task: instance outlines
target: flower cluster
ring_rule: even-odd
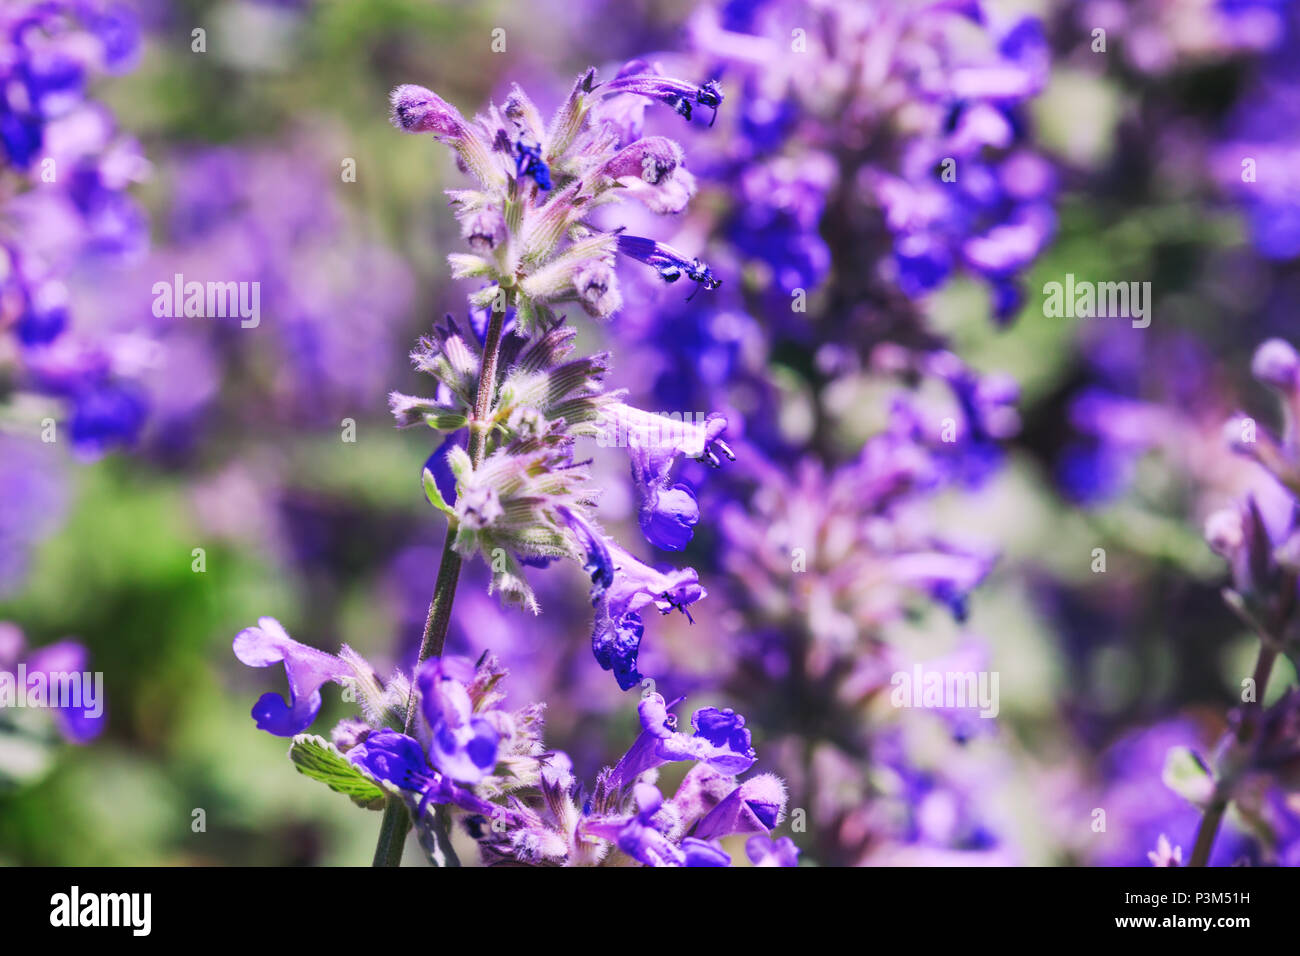
[[[602,386],[609,355],[570,358],[575,332],[555,310],[574,302],[595,318],[609,317],[622,301],[615,265],[618,255],[649,265],[665,283],[686,279],[709,291],[721,284],[706,264],[661,242],[598,228],[592,213],[631,196],[659,214],[680,212],[695,189],[678,144],[664,137],[639,135],[646,104],[657,99],[690,120],[694,104],[716,108],[723,98],[715,83],[695,87],[666,77],[639,61],[628,65],[608,84],[598,85],[591,70],[581,76],[549,124],[517,85],[504,103],[469,121],[434,93],[416,86],[400,86],[392,94],[392,121],[405,132],[433,134],[453,149],[461,165],[477,179],[479,189],[450,191],[464,238],[474,251],[449,256],[453,275],[485,283],[469,300],[476,320],[469,335],[451,318],[412,354],[415,366],[438,380],[438,394],[426,399],[394,392],[390,404],[400,426],[423,423],[448,435],[426,468],[425,491],[452,523],[453,547],[461,556],[482,555],[493,571],[493,590],[536,611],[538,606],[522,567],[568,556],[581,561],[592,577],[595,658],[627,689],[642,679],[635,666],[643,629],[640,612],[652,603],[662,611],[682,609],[705,595],[693,570],[661,572],[638,560],[598,530],[588,463],[575,457],[575,442],[590,437],[629,449],[642,529],[650,544],[679,551],[690,541],[700,516],[694,489],[672,478],[676,463],[687,457],[716,464],[734,455],[720,437],[728,424],[721,415],[700,423],[674,422],[630,406]]]
[[[1229,727],[1209,760],[1188,747],[1170,749],[1164,775],[1166,782],[1203,813],[1188,864],[1204,865],[1211,857],[1221,822],[1229,810],[1256,833],[1273,835],[1261,842],[1265,853],[1286,856],[1297,821],[1281,795],[1294,788],[1300,751],[1295,748],[1295,732],[1300,713],[1300,694],[1292,687],[1275,700],[1266,701],[1270,678],[1279,655],[1295,653],[1300,585],[1300,397],[1300,356],[1288,342],[1273,338],[1256,350],[1251,368],[1256,379],[1275,392],[1283,408],[1284,432],[1278,437],[1244,416],[1227,423],[1226,432],[1233,449],[1262,465],[1263,474],[1253,490],[1231,507],[1211,514],[1204,530],[1209,546],[1228,563],[1232,583],[1224,591],[1224,599],[1259,641],[1254,674],[1243,683],[1242,703],[1229,714]],[[1165,852],[1163,836],[1159,856],[1166,866],[1177,862],[1176,850]]]
[[[720,283],[705,264],[660,242],[597,229],[591,216],[599,209],[627,197],[636,198],[657,214],[681,213],[695,190],[694,177],[684,169],[681,147],[665,137],[640,135],[640,118],[646,98],[670,103],[689,120],[688,84],[661,76],[637,61],[604,86],[596,84],[594,70],[583,74],[548,125],[524,90],[515,85],[505,103],[470,121],[431,91],[412,85],[398,87],[392,94],[392,123],[408,133],[431,133],[454,150],[461,166],[476,178],[479,188],[450,191],[463,237],[474,251],[450,256],[453,277],[483,279],[487,284],[470,299],[475,308],[489,308],[511,299],[518,329],[525,334],[554,324],[556,306],[574,302],[595,318],[607,318],[620,308],[622,299],[614,266],[617,253],[653,266],[664,281],[674,282],[683,276],[707,289]],[[723,97],[714,84],[694,89],[715,107]]]
[[[986,539],[961,540],[938,514],[943,498],[978,492],[1000,473],[1004,443],[1019,432],[1018,387],[1007,375],[979,373],[962,361],[927,327],[925,298],[964,271],[988,285],[993,319],[1004,324],[1020,310],[1022,278],[1054,233],[1057,171],[1032,147],[1026,106],[1046,85],[1047,39],[1034,18],[1002,22],[982,4],[769,3],[704,5],[689,21],[694,55],[672,58],[672,69],[717,70],[736,91],[714,130],[689,146],[703,190],[725,183],[696,204],[682,235],[709,234],[712,261],[741,280],[681,304],[668,296],[654,315],[614,324],[618,355],[652,371],[644,390],[627,401],[722,410],[738,463],[682,499],[688,519],[701,507],[716,518],[717,533],[694,545],[717,570],[709,582],[731,613],[714,621],[709,671],[701,673],[697,648],[672,648],[667,669],[656,661],[655,679],[720,682],[762,726],[802,728],[777,759],[801,806],[821,801],[821,860],[857,863],[909,837],[909,827],[866,805],[887,796],[852,772],[846,762],[886,750],[894,722],[865,713],[888,686],[889,671],[912,663],[892,642],[901,622],[932,612],[965,622],[969,596],[987,577],[997,558]],[[985,853],[997,843],[972,809],[970,819],[934,838],[945,852]],[[961,786],[925,775],[900,757],[895,772],[919,793],[971,803]],[[842,785],[823,792],[805,769],[812,753],[845,769]],[[955,748],[993,724],[942,714]],[[664,523],[658,534],[667,542],[684,522]],[[707,472],[688,461],[679,473],[688,478]],[[962,645],[987,660],[970,634]]]
[[[756,758],[742,717],[730,711],[704,707],[693,714],[691,735],[677,730],[675,716],[661,695],[650,693],[638,704],[642,733],[615,766],[600,772],[590,793],[575,780],[568,758],[560,752],[546,755],[537,786],[512,798],[509,810],[481,820],[472,820],[485,861],[513,861],[541,865],[625,865],[634,862],[650,866],[729,866],[732,860],[716,841],[728,836],[749,834],[745,851],[753,865],[797,865],[797,851],[788,837],[773,840],[769,834],[783,820],[786,797],[783,783],[772,774],[759,774],[738,782],[737,777],[752,768]],[[670,799],[656,785],[657,767],[684,760],[694,763]]]
[[[1243,93],[1230,118],[1227,134],[1210,158],[1222,188],[1242,206],[1255,247],[1270,260],[1285,261],[1300,256],[1300,176],[1296,175],[1294,158],[1300,145],[1296,132],[1300,114],[1295,95],[1295,56],[1300,47],[1300,17],[1294,9],[1284,6],[1277,11],[1261,10],[1259,14],[1270,27],[1259,34],[1272,40],[1273,48],[1262,62],[1255,82]]]
[[[13,342],[3,353],[15,356],[18,386],[57,397],[65,404],[72,443],[80,454],[92,457],[115,445],[134,442],[144,422],[147,408],[138,388],[131,381],[121,354],[124,345],[71,314],[68,280],[74,271],[89,264],[139,255],[148,241],[145,216],[126,191],[148,173],[137,142],[117,132],[111,113],[88,96],[88,84],[97,72],[120,72],[132,67],[138,46],[138,24],[127,7],[114,2],[32,2],[20,0],[0,11],[0,226],[0,327]]]
[[[434,854],[438,845],[436,807],[446,807],[476,843],[485,863],[512,862],[529,865],[727,866],[732,861],[717,841],[737,833],[751,836],[746,851],[755,865],[797,865],[797,852],[788,838],[773,841],[768,834],[783,820],[786,798],[783,783],[768,773],[737,781],[757,760],[743,717],[729,710],[703,708],[694,712],[691,734],[676,730],[676,719],[661,696],[648,693],[639,704],[642,733],[615,766],[603,770],[590,794],[576,784],[567,755],[543,747],[543,708],[535,705],[512,711],[504,708],[506,669],[488,653],[475,664],[463,658],[430,657],[419,666],[413,685],[399,673],[382,683],[364,660],[345,646],[337,657],[292,640],[276,620],[265,618],[235,638],[235,654],[248,666],[284,665],[291,695],[288,702],[273,692],[263,696],[251,711],[260,728],[281,736],[293,736],[298,769],[377,807],[375,789],[398,796],[408,808],[422,842]],[[332,744],[306,734],[321,708],[320,688],[329,681],[351,687],[362,707],[362,719],[346,718],[333,729]],[[668,802],[654,783],[658,767],[681,760],[695,764]],[[401,731],[406,701],[413,693],[421,720],[407,732]],[[335,761],[328,774],[303,756],[309,752],[346,758],[346,766]]]
[[[1056,180],[1050,165],[1027,145],[1025,106],[1046,84],[1049,56],[1043,26],[1032,16],[1000,24],[982,3],[897,4],[886,2],[768,2],[702,7],[691,20],[691,40],[703,56],[722,61],[742,75],[743,104],[736,117],[735,167],[742,193],[729,228],[730,239],[744,258],[760,265],[777,299],[818,287],[833,263],[822,222],[828,209],[855,245],[869,239],[866,229],[885,242],[879,265],[854,280],[865,297],[880,299],[891,286],[913,299],[937,289],[961,268],[989,283],[996,319],[1010,321],[1021,305],[1020,277],[1045,246],[1056,225],[1050,203]]]
[[[705,595],[694,569],[659,570],[631,555],[596,524],[597,489],[574,447],[583,438],[628,449],[644,537],[667,551],[686,547],[701,516],[693,487],[673,480],[683,458],[718,466],[736,457],[723,439],[725,417],[686,422],[640,410],[604,387],[608,354],[573,358],[575,330],[556,309],[573,302],[598,319],[610,316],[622,303],[615,263],[619,254],[648,266],[667,284],[686,279],[711,292],[722,284],[706,264],[663,243],[597,227],[593,212],[632,196],[658,214],[680,212],[695,189],[676,142],[639,132],[646,103],[660,101],[690,122],[699,106],[715,112],[723,95],[714,81],[692,87],[637,61],[603,87],[585,72],[548,125],[521,88],[471,121],[426,88],[402,85],[392,92],[392,122],[406,132],[432,134],[451,147],[479,188],[451,191],[468,252],[450,255],[453,276],[480,280],[466,328],[449,315],[411,354],[415,366],[438,382],[431,398],[392,392],[390,406],[399,427],[425,425],[445,436],[423,471],[424,494],[448,522],[446,545],[413,683],[397,672],[386,684],[347,646],[336,657],[298,643],[269,617],[235,637],[235,656],[252,667],[284,663],[290,699],[266,693],[251,711],[260,729],[295,738],[291,755],[300,769],[369,806],[388,806],[380,846],[401,838],[391,810],[400,799],[433,861],[455,859],[444,828],[447,814],[460,815],[488,863],[725,866],[732,861],[718,840],[736,834],[752,835],[746,852],[755,865],[796,865],[793,843],[767,837],[783,818],[786,788],[771,774],[736,780],[756,761],[744,719],[730,710],[698,709],[686,735],[661,696],[648,692],[640,703],[642,734],[619,762],[602,773],[589,794],[575,783],[567,757],[542,748],[540,706],[510,713],[501,707],[504,669],[487,653],[475,664],[442,655],[447,608],[463,559],[480,554],[492,571],[489,591],[537,612],[539,603],[522,567],[573,557],[591,577],[593,655],[625,691],[643,680],[637,666],[645,609],[685,610]],[[365,720],[340,723],[332,745],[303,735],[321,709],[321,686],[331,681],[355,689]],[[697,764],[669,801],[654,784],[658,767],[679,760]]]

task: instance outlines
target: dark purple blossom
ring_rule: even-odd
[[[617,239],[617,252],[655,268],[660,278],[669,283],[675,282],[683,276],[696,283],[698,288],[713,290],[720,286],[721,282],[707,265],[697,258],[689,258],[666,244],[645,238],[620,234]]]
[[[646,771],[669,762],[688,760],[704,763],[721,773],[737,776],[751,768],[756,758],[743,717],[731,711],[709,707],[697,710],[692,717],[693,734],[689,735],[676,730],[676,718],[661,695],[653,693],[642,698],[637,707],[643,732],[615,767],[609,781],[616,786],[627,783]]]

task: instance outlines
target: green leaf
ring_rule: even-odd
[[[449,516],[454,516],[454,509],[447,504],[438,488],[435,480],[430,470],[426,468],[422,471],[423,485],[426,496],[432,505]]]
[[[458,430],[467,424],[468,420],[464,412],[457,409],[444,409],[440,407],[435,411],[427,412],[424,416],[425,423],[430,427],[439,431],[449,432]]]
[[[1212,774],[1202,759],[1192,749],[1185,747],[1176,747],[1171,749],[1167,755],[1162,777],[1166,786],[1196,806],[1203,808],[1209,804],[1214,796],[1215,784]]]
[[[316,735],[300,734],[293,739],[288,755],[300,773],[326,784],[330,789],[348,796],[357,805],[367,809],[383,809],[387,799],[387,789],[381,783],[352,763],[331,743]]]

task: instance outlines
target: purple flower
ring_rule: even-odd
[[[607,96],[628,93],[647,97],[665,103],[689,122],[692,117],[694,104],[712,110],[711,127],[716,119],[717,110],[724,98],[715,79],[698,86],[650,72],[629,73],[627,68],[643,66],[643,61],[633,61],[615,79],[604,85],[602,92]]]
[[[753,866],[767,866],[794,867],[798,865],[799,851],[790,837],[784,837],[774,840],[762,835],[757,835],[749,838],[746,843],[746,854]]]
[[[583,569],[590,575],[592,583],[591,597],[594,601],[599,600],[614,582],[615,566],[604,536],[570,509],[563,506],[557,510],[561,517],[567,522],[587,556]]]
[[[408,84],[396,87],[390,94],[391,120],[394,126],[407,133],[432,133],[440,137],[455,139],[465,136],[466,124],[458,111],[431,91],[421,86]]]
[[[638,812],[627,817],[599,818],[588,820],[582,826],[584,833],[609,840],[623,853],[647,866],[727,866],[731,860],[725,854],[700,840],[684,841],[680,847],[674,844],[665,833],[671,828],[671,821],[660,812],[665,806],[662,793],[652,784],[638,784],[633,792]]]
[[[671,481],[670,474],[679,457],[687,457],[716,466],[721,462],[718,452],[733,461],[735,456],[719,437],[728,425],[725,418],[717,415],[700,423],[648,413],[624,404],[610,405],[606,413],[606,427],[599,436],[599,444],[625,446],[629,449],[633,479],[640,497],[639,524],[647,540],[663,550],[680,551],[689,543],[700,515],[695,494],[691,486]]]
[[[646,238],[621,234],[617,238],[617,251],[633,259],[654,267],[661,278],[668,283],[674,283],[684,275],[697,284],[697,289],[713,290],[721,286],[721,280],[715,277],[709,267],[698,258],[690,258],[666,244]]]
[[[131,66],[139,37],[134,15],[126,6],[94,0],[48,0],[7,5],[0,13],[0,156],[13,175],[0,207],[6,239],[0,241],[0,298],[4,300],[2,327],[16,338],[13,358],[15,387],[51,394],[72,404],[68,422],[77,454],[92,459],[113,446],[134,444],[144,423],[147,406],[138,388],[120,379],[113,360],[126,347],[114,342],[110,331],[82,319],[79,329],[68,304],[67,279],[80,264],[118,262],[145,249],[149,235],[143,210],[128,196],[127,188],[147,175],[148,166],[137,143],[118,134],[110,111],[86,98],[88,80],[105,69],[117,71]],[[59,175],[44,182],[47,160]]]
[[[35,649],[22,658],[25,642],[24,635],[18,627],[7,622],[0,622],[0,671],[15,682],[13,689],[17,690],[16,670],[20,662],[27,685],[25,690],[30,691],[32,678],[38,674],[45,689],[45,699],[51,707],[57,731],[69,742],[80,745],[88,744],[102,733],[107,721],[102,698],[90,699],[85,695],[93,692],[86,687],[85,677],[91,676],[87,670],[89,654],[84,645],[72,640],[64,640]],[[56,700],[56,690],[74,676],[82,689],[65,701],[60,693]]]
[[[670,713],[670,707],[661,695],[655,693],[643,697],[637,706],[643,732],[615,767],[610,778],[611,784],[616,786],[628,783],[644,772],[669,762],[693,760],[707,765],[719,773],[734,775],[747,771],[757,759],[744,718],[733,711],[709,707],[698,710],[692,716],[693,736],[676,731],[676,717]]]
[[[636,661],[644,628],[640,611],[652,603],[664,614],[676,608],[689,616],[685,608],[706,595],[693,568],[661,573],[634,558],[612,540],[598,531],[566,507],[561,514],[587,556],[583,569],[591,575],[592,583],[590,594],[595,610],[592,641],[593,653],[602,668],[613,671],[621,690],[627,690],[642,680]]]
[[[773,774],[761,774],[742,782],[712,809],[696,826],[694,834],[701,839],[714,839],[738,833],[754,833],[767,834],[782,821],[787,797],[784,783]]]
[[[685,608],[706,596],[696,573],[692,568],[661,572],[639,561],[610,539],[605,539],[604,544],[613,567],[613,583],[606,588],[593,586],[592,593],[595,612],[592,641],[594,656],[603,669],[612,670],[621,690],[627,690],[643,679],[636,667],[644,626],[640,613],[648,606],[654,606],[664,614],[676,609],[689,615]],[[589,553],[589,563],[596,559]]]
[[[346,752],[348,759],[375,777],[419,797],[413,808],[416,821],[421,821],[429,804],[452,804],[470,813],[494,815],[503,820],[512,820],[511,813],[475,795],[472,790],[456,783],[448,776],[434,771],[418,741],[407,735],[388,729],[382,729],[368,735],[364,741]]]
[[[347,751],[348,760],[361,767],[378,779],[392,783],[405,789],[417,789],[415,782],[421,778],[428,776],[429,766],[423,750],[418,741],[404,734],[388,729],[381,729],[368,734],[364,740]]]
[[[1229,120],[1227,136],[1210,158],[1218,183],[1241,205],[1254,245],[1261,255],[1283,262],[1300,255],[1300,178],[1296,177],[1294,157],[1300,138],[1296,132],[1300,121],[1300,102],[1296,96],[1296,59],[1300,46],[1300,28],[1290,4],[1279,4],[1270,11],[1268,4],[1221,3],[1212,5],[1217,11],[1242,13],[1242,23],[1260,25],[1259,15],[1277,17],[1275,49],[1250,71],[1251,81],[1238,99]],[[1213,35],[1231,45],[1233,40],[1227,23],[1215,23]],[[1243,164],[1249,158],[1252,176],[1246,177]]]
[[[278,663],[284,663],[291,698],[287,704],[281,696],[272,692],[260,697],[251,711],[258,728],[278,736],[293,736],[305,730],[314,720],[322,705],[320,689],[327,682],[341,683],[355,674],[353,668],[342,659],[293,640],[278,621],[269,617],[259,618],[258,626],[245,629],[236,636],[233,645],[235,655],[244,664],[254,667],[266,667]]]
[[[688,837],[681,842],[681,849],[684,860],[683,865],[687,867],[728,867],[732,864],[730,856],[717,846],[704,840],[694,837]]]
[[[600,168],[601,174],[620,180],[626,178],[636,178],[651,185],[657,185],[664,179],[671,176],[685,162],[681,147],[673,140],[660,136],[651,136],[639,139],[618,151]]]
[[[474,680],[474,666],[466,658],[434,658],[426,659],[417,673],[417,685],[420,691],[422,712],[431,730],[430,757],[433,764],[448,777],[460,783],[473,784],[483,779],[496,765],[499,736],[487,720],[474,714],[467,687]]]
[[[76,395],[69,424],[69,429],[74,447],[81,457],[93,459],[99,457],[116,445],[129,447],[137,441],[147,414],[147,405],[138,388],[122,384],[106,383],[88,388]]]

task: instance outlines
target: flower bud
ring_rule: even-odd
[[[484,253],[492,251],[506,240],[507,233],[505,220],[500,210],[494,207],[476,210],[467,214],[461,220],[462,236],[475,252]]]
[[[1211,549],[1217,554],[1229,559],[1238,552],[1244,543],[1245,535],[1241,514],[1237,509],[1231,508],[1214,512],[1207,518],[1204,528],[1204,536]]]
[[[581,303],[588,313],[597,318],[605,318],[616,312],[621,305],[621,293],[618,286],[616,274],[612,266],[604,259],[593,259],[578,269],[574,275],[574,285]]]
[[[331,730],[331,740],[340,751],[346,752],[364,743],[372,731],[371,727],[362,721],[352,718],[344,718]]]
[[[460,519],[467,527],[477,530],[488,528],[505,515],[497,490],[490,486],[475,485],[465,489],[457,506]]]
[[[1253,376],[1262,383],[1285,393],[1294,391],[1300,378],[1300,357],[1289,342],[1275,338],[1266,341],[1257,349],[1252,360],[1251,368]]]
[[[657,185],[666,177],[671,176],[683,160],[681,148],[673,141],[664,137],[652,136],[637,141],[617,152],[603,167],[602,172],[611,178],[636,177],[651,185]]]
[[[396,87],[390,95],[391,112],[390,119],[394,126],[408,133],[433,133],[440,136],[459,138],[465,134],[464,122],[458,111],[431,91],[421,86],[408,84]]]

